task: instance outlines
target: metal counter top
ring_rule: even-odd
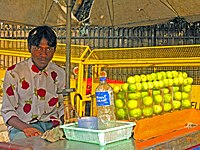
[[[18,140],[9,143],[20,145],[26,147],[31,147],[35,150],[132,150],[136,149],[138,150],[143,149],[148,150],[148,149],[152,150],[159,149],[175,149],[177,150],[188,149],[194,146],[198,145],[198,148],[200,148],[200,130],[199,130],[186,134],[182,136],[178,136],[176,137],[160,143],[154,143],[153,145],[149,146],[144,146],[147,141],[140,142],[139,146],[138,143],[133,140],[135,139],[131,138],[127,140],[124,140],[108,144],[104,146],[102,146],[95,144],[81,142],[69,140],[63,139],[65,140],[60,140],[56,142],[52,143],[45,141],[47,140],[42,139],[38,136],[39,137],[34,137]],[[141,144],[143,145],[141,149]]]
[[[133,139],[124,140],[117,142],[108,144],[105,146],[99,146],[101,145],[87,143],[75,141],[65,140],[60,140],[56,142],[52,143],[48,142],[47,141],[42,139],[39,137],[32,137],[30,138],[18,140],[11,142],[13,144],[24,145],[22,146],[28,147],[32,147],[33,149],[34,150],[112,150],[133,150],[135,149]]]

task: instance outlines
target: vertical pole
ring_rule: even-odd
[[[70,83],[71,67],[71,13],[72,9],[71,4],[71,0],[66,0],[66,7],[67,5],[66,10],[67,8],[66,13],[67,11],[66,18],[66,64],[65,68],[66,80],[65,79],[66,85],[66,89],[70,89]],[[64,95],[64,122],[67,123],[69,119],[69,107],[68,109],[71,100],[70,97],[70,92],[66,92]]]
[[[71,0],[66,0],[67,4],[67,11],[66,26],[66,71],[65,69],[66,75],[66,88],[69,89],[70,87],[70,82],[71,66],[71,13],[72,9],[71,4]]]

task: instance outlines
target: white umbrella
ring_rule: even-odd
[[[164,23],[175,18],[176,17],[183,17],[189,22],[193,22],[200,21],[200,1],[198,0],[94,0],[94,2],[91,9],[90,15],[90,19],[91,25],[98,26],[107,26],[130,27],[143,26],[157,24]]]
[[[5,22],[33,26],[45,25],[54,26],[66,26],[66,14],[67,16],[66,4],[65,0],[1,0],[0,3],[0,20]],[[73,16],[75,15],[71,14],[72,18],[72,25],[78,25],[78,20]]]

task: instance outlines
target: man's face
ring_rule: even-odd
[[[52,59],[54,55],[55,51],[54,47],[49,47],[48,45],[48,41],[44,38],[43,38],[40,43],[38,47],[36,46],[32,46],[31,49],[31,56],[32,60],[37,67],[41,70],[45,68]]]

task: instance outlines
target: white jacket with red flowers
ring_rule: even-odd
[[[8,68],[5,75],[3,89],[4,89],[2,109],[1,111],[5,123],[13,116],[17,116],[20,119],[27,123],[33,123],[39,121],[52,121],[57,126],[60,122],[60,118],[64,113],[63,100],[63,96],[56,93],[57,89],[58,90],[64,89],[65,85],[65,72],[62,68],[51,62],[48,65],[43,71],[40,71],[32,62],[31,58],[16,64]],[[8,129],[11,129],[10,125]]]

